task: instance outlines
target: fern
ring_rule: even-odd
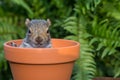
[[[101,69],[100,70],[100,71],[98,71],[97,75],[104,76],[111,76],[118,77],[120,74],[120,70],[119,68],[120,64],[118,63],[120,60],[119,58],[120,56],[119,54],[120,52],[117,48],[119,48],[120,46],[120,39],[119,34],[120,36],[120,30],[119,32],[120,27],[119,22],[115,21],[117,22],[116,25],[110,23],[114,23],[109,21],[112,21],[109,18],[104,20],[102,20],[100,21],[98,17],[94,17],[94,21],[93,19],[91,26],[90,24],[90,28],[86,31],[90,34],[89,41],[89,45],[93,45],[93,47],[95,54],[94,54],[96,58],[95,59],[95,60],[97,64],[97,70]],[[103,71],[106,70],[106,72]],[[104,70],[103,68],[104,66]],[[100,74],[98,73],[100,72]],[[110,69],[112,70],[109,70]]]
[[[3,37],[4,35],[8,35],[12,36],[11,39],[16,39],[19,35],[19,38],[23,38],[25,33],[25,23],[24,25],[25,18],[21,17],[23,16],[16,17],[18,16],[11,17],[13,16],[7,17],[3,16],[5,17],[1,17],[0,20],[1,28],[0,29],[0,33],[1,35],[4,34]],[[10,40],[9,38],[8,40]],[[17,31],[16,32],[16,30],[17,30]],[[18,34],[18,32],[19,32],[19,33]],[[16,36],[15,37],[15,35],[16,35]]]
[[[110,27],[108,21],[109,20],[104,20],[98,23],[96,19],[92,22],[94,22],[96,23],[92,25],[91,31],[90,35],[91,34],[93,38],[90,40],[90,45],[97,43],[98,43],[98,47],[96,44],[96,51],[101,51],[102,50],[102,54],[100,54],[102,59],[103,58],[105,57],[105,56],[114,54],[118,51],[114,48],[119,47],[120,47],[120,43],[118,42],[120,42],[119,31],[120,26],[116,26],[115,28],[112,28],[112,24]],[[107,47],[104,49],[102,49],[103,47]]]
[[[11,40],[14,35],[16,33],[13,27],[14,26],[10,27],[11,26],[2,22],[1,24],[0,22],[0,27],[1,25],[0,30],[0,34],[1,36],[2,34],[1,39],[4,39]],[[13,35],[11,35],[12,33]]]
[[[26,10],[31,18],[33,16],[33,12],[30,8],[25,2],[24,0],[11,0],[12,2],[18,5],[19,5],[25,9],[26,9]]]
[[[65,29],[73,34],[74,35],[71,35],[64,38],[69,39],[75,40],[79,42],[80,42],[80,52],[81,50],[80,55],[80,59],[77,61],[76,66],[78,67],[74,67],[78,69],[75,69],[75,72],[73,72],[72,80],[88,80],[92,79],[95,75],[96,71],[96,68],[94,60],[94,55],[92,53],[92,47],[88,47],[89,45],[88,46],[88,42],[89,41],[85,40],[85,37],[89,36],[88,34],[84,34],[85,29],[80,26],[83,26],[80,21],[80,18],[78,18],[75,16],[67,18],[64,22],[64,29]]]
[[[0,21],[0,42],[1,40],[0,45],[1,43],[0,48],[1,52],[0,50],[0,56],[2,60],[0,60],[0,61],[4,61],[4,58],[2,58],[3,56],[3,44],[5,41],[12,40],[12,39],[17,37],[17,33],[15,28],[16,27],[5,22]],[[2,67],[2,62],[0,62],[0,63]]]
[[[115,48],[120,47],[119,28],[119,23],[116,27],[111,24],[109,17],[108,19],[104,19],[104,17],[100,19],[97,18],[98,14],[96,15],[95,13],[100,11],[96,10],[98,9],[99,4],[102,4],[102,1],[100,0],[87,0],[83,1],[79,0],[81,1],[77,1],[77,3],[75,6],[75,15],[72,17],[67,18],[64,23],[64,29],[65,29],[73,34],[73,35],[68,36],[65,38],[70,39],[72,39],[80,42],[81,46],[81,53],[80,60],[78,60],[78,64],[77,62],[79,72],[78,73],[76,69],[76,72],[73,74],[77,76],[72,76],[72,79],[75,80],[79,80],[79,79],[83,80],[87,80],[91,79],[95,76],[96,72],[96,67],[99,63],[99,62],[96,61],[101,61],[102,58],[102,60],[103,63],[107,63],[108,61],[105,61],[111,59],[107,56],[112,56],[117,57],[113,54],[117,54],[120,52]],[[107,69],[107,67],[111,68],[115,66],[115,67],[110,73],[111,76],[115,76],[115,77],[120,75],[120,69],[118,68],[119,64],[116,61],[115,64],[112,63],[114,61],[109,61],[110,63],[109,65],[112,64],[112,67],[110,67],[106,64],[103,65],[106,67]],[[99,60],[96,60],[95,56],[96,58],[97,56]],[[117,58],[115,58],[115,61],[119,59]],[[107,59],[103,59],[106,57],[108,57]],[[88,60],[89,58],[90,62],[86,60]],[[116,75],[111,75],[111,74],[115,74]],[[109,76],[108,72],[106,72]],[[118,65],[115,65],[117,63]],[[102,68],[103,67],[99,68],[102,69]],[[97,69],[98,71],[98,69],[100,66]],[[104,74],[104,71],[102,71],[103,72]],[[76,77],[78,78],[73,78]],[[101,58],[99,58],[100,56]],[[93,59],[95,58],[95,60]],[[97,62],[97,65],[96,64]]]
[[[90,27],[89,25],[91,24],[90,21],[91,18],[95,19],[94,18],[95,13],[94,15],[94,13],[99,5],[101,1],[102,0],[87,0],[83,1],[81,0],[77,0],[75,6],[74,10],[75,10],[73,17],[70,17],[66,19],[63,26],[64,26],[64,30],[65,29],[73,34],[73,35],[68,36],[65,38],[75,40],[79,42],[80,42],[80,58],[77,62],[76,65],[78,66],[74,68],[78,68],[73,70],[76,72],[73,72],[72,80],[90,80],[94,78],[96,74],[96,63],[94,59],[95,57],[95,52],[93,48],[94,48],[94,45],[88,43],[90,43],[90,37],[93,36],[89,33]]]
[[[95,64],[90,68],[94,70],[92,71],[91,69],[91,72],[89,71],[90,73],[93,72],[91,77],[85,78],[85,80],[88,80],[92,78],[96,75],[101,75],[99,72],[95,73],[95,67],[97,67],[97,72],[100,68],[100,71],[102,74],[102,76],[112,76],[116,77],[120,76],[120,67],[119,69],[120,64],[118,63],[120,59],[119,60],[120,54],[119,56],[120,50],[119,52],[120,44],[120,29],[119,31],[120,27],[119,17],[117,18],[118,15],[114,15],[115,11],[110,15],[110,10],[107,8],[106,14],[101,12],[99,12],[103,10],[99,7],[100,3],[105,9],[107,3],[105,1],[97,0],[86,0],[84,1],[78,0],[76,5],[75,6],[75,15],[73,15],[77,18],[76,20],[74,19],[68,22],[65,29],[66,29],[72,33],[74,34],[72,36],[68,36],[66,37],[71,38],[80,42],[81,43],[81,60],[82,62],[82,55],[87,51],[93,55],[92,59],[90,60]],[[104,15],[106,17],[99,17],[100,15]],[[111,10],[116,10],[113,8],[115,8],[114,6],[110,6],[114,9]],[[84,46],[82,47],[82,43],[83,45],[87,45],[87,47]],[[75,34],[77,33],[78,35],[78,31],[79,31],[79,36]],[[86,71],[84,70],[85,68],[86,66],[84,66],[84,69],[80,70]],[[72,26],[70,31],[70,25]],[[84,80],[84,78],[78,78]],[[83,49],[82,48],[87,48],[85,50]],[[102,62],[104,64],[99,64]],[[91,75],[85,75],[87,76],[91,76]],[[74,30],[77,30],[76,33]],[[103,71],[106,69],[106,72]],[[109,69],[112,69],[110,72]],[[110,3],[112,4],[112,0]],[[109,18],[108,16],[107,14],[109,14]],[[77,26],[77,28],[75,27],[73,26]],[[83,74],[86,72],[82,72]],[[111,17],[115,16],[114,17],[114,18]],[[104,69],[101,68],[104,67]],[[79,24],[81,25],[76,25]],[[83,41],[84,43],[81,42]],[[113,58],[112,60],[110,59]],[[119,12],[118,10],[117,12]],[[67,19],[69,20],[69,18]],[[75,29],[73,30],[71,29]],[[81,68],[81,65],[80,66]]]

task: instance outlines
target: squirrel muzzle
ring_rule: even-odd
[[[34,40],[39,44],[44,40],[40,37],[38,37]]]

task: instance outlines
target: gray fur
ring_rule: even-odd
[[[28,29],[27,34],[26,32],[26,37],[24,38],[22,44],[21,42],[20,46],[17,47],[26,48],[48,48],[52,47],[51,42],[51,40],[50,33],[48,33],[46,32],[50,25],[50,20],[44,21],[46,20],[41,20],[35,19],[30,21],[29,18],[28,20],[27,18],[25,23]],[[10,45],[13,46],[16,44],[12,42],[14,44]],[[32,30],[32,34],[31,32]]]

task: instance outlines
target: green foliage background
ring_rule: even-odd
[[[62,38],[74,40],[80,42],[80,57],[75,64],[71,78],[71,80],[92,80],[92,78],[100,76],[115,77],[120,77],[120,0],[0,0],[0,80],[11,80],[12,78],[8,63],[7,62],[4,58],[3,43],[9,40],[16,39],[24,38],[25,36],[26,28],[24,24],[25,19],[28,18],[32,19],[35,18],[41,18],[45,19],[49,18],[52,22],[52,26],[50,27],[51,35],[54,38]]]

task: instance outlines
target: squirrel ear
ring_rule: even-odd
[[[47,19],[48,26],[52,25],[51,24],[51,23],[50,19]]]
[[[26,26],[30,23],[30,20],[27,18],[25,22]]]

